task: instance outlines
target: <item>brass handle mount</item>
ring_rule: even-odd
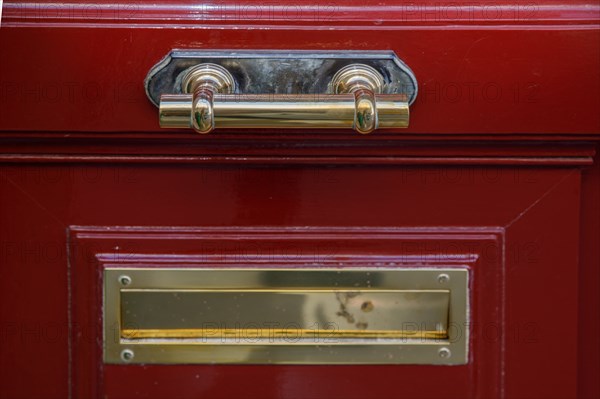
[[[164,94],[160,95],[159,114],[160,126],[164,128],[192,128],[196,133],[205,134],[211,132],[216,128],[352,128],[362,134],[367,134],[378,128],[400,128],[409,126],[409,105],[406,94],[382,94],[383,89],[386,83],[384,77],[374,68],[365,64],[356,63],[344,66],[333,75],[326,94],[242,94],[237,91],[237,83],[233,75],[223,66],[211,63],[202,63],[188,69],[183,75],[181,81],[181,94]]]

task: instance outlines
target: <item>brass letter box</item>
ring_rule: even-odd
[[[109,269],[104,272],[104,356],[107,363],[213,363],[338,364],[464,364],[467,360],[468,338],[468,269],[200,269],[176,268],[170,269]]]

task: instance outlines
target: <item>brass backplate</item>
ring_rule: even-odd
[[[104,358],[107,363],[160,363],[339,364],[465,364],[468,358],[468,270],[463,268],[441,269],[382,269],[376,268],[302,269],[108,268],[104,271]]]
[[[348,65],[359,63],[373,68],[383,76],[384,84],[380,93],[391,94],[404,94],[411,105],[417,97],[418,87],[416,77],[408,66],[393,52],[388,50],[368,51],[341,50],[337,51],[297,50],[228,50],[174,49],[151,69],[145,80],[145,87],[148,99],[158,107],[161,94],[180,94],[183,80],[190,69],[201,64],[219,65],[231,73],[236,83],[234,94],[264,94],[268,95],[281,94],[292,96],[300,94],[318,95],[330,92],[328,86],[336,72]]]

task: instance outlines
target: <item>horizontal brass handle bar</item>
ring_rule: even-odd
[[[408,126],[409,118],[409,107],[404,94],[375,94],[369,93],[276,95],[270,94],[253,95],[225,94],[215,94],[208,92],[203,95],[192,94],[162,95],[159,110],[160,126],[168,128],[193,128],[201,133],[207,133],[215,128],[338,128],[355,129],[362,133],[367,133],[377,128],[399,128]]]

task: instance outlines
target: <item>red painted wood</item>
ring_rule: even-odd
[[[6,20],[8,24],[45,21],[55,24],[90,23],[105,25],[133,23],[154,26],[198,26],[200,21],[207,25],[256,25],[269,26],[276,25],[295,26],[316,25],[325,23],[344,26],[350,23],[375,27],[385,25],[395,26],[402,25],[418,26],[455,24],[461,26],[536,24],[574,23],[579,25],[594,24],[597,20],[598,5],[588,0],[574,0],[568,3],[561,0],[546,0],[535,3],[523,3],[507,1],[489,0],[479,3],[441,3],[434,0],[424,0],[418,3],[408,3],[401,0],[338,0],[323,4],[312,0],[299,0],[292,3],[257,3],[251,0],[225,0],[218,3],[198,3],[192,0],[182,0],[149,4],[139,0],[116,3],[110,0],[102,0],[91,3],[69,0],[57,4],[52,0],[40,0],[34,3],[5,2]]]
[[[2,396],[66,394],[69,380],[75,392],[124,397],[135,395],[162,395],[184,380],[190,383],[177,386],[180,397],[201,394],[211,397],[233,397],[244,387],[257,386],[256,390],[243,391],[250,397],[365,397],[369,391],[375,398],[396,390],[398,380],[405,391],[423,395],[490,397],[497,393],[518,396],[520,392],[543,391],[551,375],[554,392],[574,397],[576,372],[575,343],[546,352],[544,348],[559,339],[577,340],[577,328],[565,329],[555,328],[552,309],[574,318],[577,270],[577,191],[569,191],[578,184],[578,169],[470,167],[447,169],[368,166],[313,166],[268,168],[227,166],[211,167],[176,165],[20,164],[2,167],[2,240],[5,244],[2,286],[2,320],[15,326],[4,342],[1,370],[10,370],[10,378],[3,377]],[[113,235],[101,228],[86,237],[69,233],[71,261],[67,274],[67,231],[72,226],[225,226],[248,226],[248,230],[234,230],[242,237],[256,229],[251,226],[339,226],[352,237],[352,227],[387,226],[414,232],[400,245],[389,245],[386,240],[371,239],[371,248],[346,241],[349,249],[340,252],[324,241],[323,254],[334,257],[349,250],[355,253],[430,253],[481,252],[481,261],[473,267],[489,276],[475,279],[474,292],[500,291],[478,312],[483,327],[499,325],[510,335],[534,322],[535,326],[554,325],[531,341],[506,341],[504,349],[488,329],[473,337],[473,362],[463,368],[377,367],[240,367],[230,366],[140,367],[102,366],[92,349],[99,343],[90,334],[99,331],[98,280],[94,253],[122,254],[198,253],[203,250],[218,255],[231,252],[225,245],[215,245],[205,238],[206,245],[191,245],[192,240],[131,240],[131,234],[144,236],[144,227],[125,235]],[[508,227],[505,244],[436,244],[420,236],[425,225],[437,236],[469,231],[490,232],[490,239]],[[532,301],[526,284],[553,285],[557,279],[567,287],[565,295],[544,297],[543,303]],[[72,322],[84,330],[70,342],[66,333],[68,292],[72,300]],[[533,351],[532,370],[526,383],[514,369],[525,360],[519,354]],[[278,241],[260,247],[271,257],[289,248]],[[49,360],[44,367],[32,368],[26,359],[38,356]],[[50,326],[62,327],[62,334],[51,340],[45,336]],[[430,386],[426,376],[434,372],[446,384]],[[47,377],[49,386],[27,384],[29,378]],[[560,358],[562,367],[535,370]],[[27,333],[30,323],[39,326],[39,338]],[[521,236],[510,236],[519,223],[526,227]],[[507,298],[505,316],[493,316]],[[526,221],[535,209],[542,209],[542,216]],[[88,363],[78,357],[92,346]],[[360,375],[367,375],[372,383],[357,384]],[[66,366],[69,352],[72,360],[70,380]],[[242,379],[237,385],[223,386],[223,381]],[[40,315],[40,300],[45,302],[45,314]],[[493,259],[504,256],[504,267]],[[486,355],[476,349],[483,343]],[[302,388],[301,380],[313,381]],[[38,275],[31,281],[32,269]],[[67,291],[67,280],[74,281]],[[544,313],[536,308],[545,304]],[[214,237],[219,229],[207,233]],[[554,214],[561,208],[561,218]],[[560,274],[575,269],[566,276]]]
[[[254,267],[272,264],[281,267],[307,267],[317,262],[324,267],[356,266],[375,267],[378,262],[394,262],[397,266],[446,267],[470,266],[473,280],[490,281],[489,289],[482,284],[473,289],[473,334],[481,339],[473,339],[471,358],[476,359],[471,366],[443,367],[379,366],[375,375],[373,367],[239,366],[180,366],[171,368],[162,366],[135,367],[107,366],[102,369],[103,381],[99,384],[76,384],[74,389],[83,396],[98,389],[97,396],[120,397],[141,396],[158,398],[166,396],[176,383],[184,386],[178,390],[182,396],[234,397],[243,389],[245,396],[257,398],[274,395],[281,397],[381,397],[389,394],[390,384],[385,382],[395,375],[395,383],[404,386],[405,393],[412,397],[429,397],[439,394],[440,389],[427,383],[431,377],[444,382],[446,395],[452,397],[477,396],[496,396],[499,388],[498,380],[500,373],[498,367],[499,347],[485,338],[485,326],[496,325],[498,290],[491,284],[502,271],[498,266],[501,254],[499,231],[495,229],[454,230],[450,228],[443,234],[436,230],[408,229],[295,228],[291,229],[272,228],[160,229],[114,229],[75,227],[72,231],[71,245],[79,250],[71,256],[74,318],[78,325],[90,325],[99,310],[101,292],[89,292],[99,285],[99,272],[104,266],[149,267]],[[75,365],[97,364],[101,349],[96,337],[76,337],[73,341]],[[237,385],[225,386],[213,380],[239,379],[244,374],[242,384],[247,384],[246,388]],[[347,380],[353,376],[369,379],[369,383],[350,387]],[[484,366],[487,371],[473,378],[474,363]],[[84,372],[76,375],[76,381],[89,381],[89,375]],[[177,263],[162,254],[182,254]],[[96,300],[80,308],[81,299],[91,297]],[[304,388],[302,381],[323,381]],[[272,385],[274,374],[280,382]]]
[[[411,125],[408,129],[378,134],[384,136],[421,133],[452,134],[462,133],[503,134],[579,134],[600,132],[600,78],[596,71],[600,68],[599,16],[597,4],[580,2],[569,5],[553,2],[540,4],[525,18],[500,12],[500,17],[487,16],[491,23],[478,23],[489,11],[480,10],[482,17],[456,17],[456,23],[429,21],[426,16],[414,17],[402,2],[393,7],[360,5],[354,1],[336,3],[331,22],[329,9],[325,20],[307,21],[300,26],[276,23],[277,16],[231,20],[228,13],[247,8],[244,4],[234,3],[223,16],[218,8],[205,12],[184,4],[179,8],[164,6],[162,10],[138,5],[131,15],[111,18],[99,12],[73,9],[69,4],[56,5],[55,14],[48,10],[49,5],[30,8],[14,4],[7,7],[5,26],[0,36],[0,57],[5,60],[0,67],[2,81],[0,130],[35,131],[151,132],[161,133],[157,123],[156,109],[146,98],[142,82],[149,69],[173,48],[230,49],[312,49],[393,50],[414,70],[420,85],[420,95],[411,110]],[[157,15],[165,17],[176,12],[187,21],[185,27],[173,27],[170,19],[156,22]],[[325,132],[321,135],[341,135],[357,138],[350,132]],[[489,5],[495,9],[507,3],[496,1]],[[427,7],[444,9],[438,3],[428,2]],[[373,21],[367,26],[356,23],[356,19]],[[509,3],[507,10],[525,6]]]
[[[600,140],[600,7],[593,1],[544,1],[525,5],[498,0],[448,5],[432,0],[419,2],[338,0],[325,5],[303,0],[273,4],[239,1],[200,4],[190,1],[162,3],[101,1],[89,4],[69,2],[4,3],[0,41],[0,398],[126,397],[299,398],[474,397],[599,397],[600,353],[600,166],[597,153]],[[108,262],[160,263],[163,254],[204,255],[225,265],[231,264],[224,253],[248,252],[238,242],[253,241],[253,254],[278,259],[290,249],[264,230],[325,228],[340,236],[335,245],[324,236],[309,242],[323,264],[346,253],[345,261],[370,254],[400,257],[407,254],[479,254],[473,265],[474,327],[471,363],[456,367],[406,366],[104,366],[99,357],[99,270]],[[420,96],[411,111],[411,128],[362,137],[351,132],[268,130],[222,132],[208,137],[158,129],[156,110],[144,96],[142,81],[150,67],[173,48],[392,49],[415,71],[420,85]],[[373,239],[382,232],[396,235],[396,241]],[[501,89],[499,98],[490,98],[492,87]],[[238,236],[231,246],[232,228]]]
[[[507,250],[511,252],[512,243],[516,243],[522,251],[517,259],[507,256],[505,298],[507,329],[512,333],[507,335],[505,343],[506,381],[505,393],[508,397],[545,398],[557,398],[576,397],[577,388],[577,345],[569,339],[565,341],[565,337],[573,335],[578,328],[586,328],[585,323],[578,327],[578,314],[572,311],[578,307],[578,225],[580,185],[579,174],[574,172],[558,180],[555,185],[527,208],[505,227],[507,244]],[[560,382],[549,376],[554,374],[558,361],[562,377]],[[548,320],[542,325],[536,320]]]
[[[112,142],[96,138],[54,138],[37,139],[35,147],[31,145],[31,138],[4,139],[0,151],[0,158],[6,161],[59,161],[63,162],[92,159],[98,162],[116,157],[133,161],[153,160],[157,162],[175,163],[180,158],[186,162],[215,163],[224,158],[231,162],[240,157],[239,162],[247,162],[248,157],[255,162],[266,162],[270,159],[284,161],[288,163],[300,163],[308,158],[317,163],[343,162],[348,156],[369,158],[371,162],[381,162],[388,158],[390,163],[411,163],[418,164],[424,161],[449,164],[461,164],[468,163],[489,164],[502,162],[513,163],[580,165],[592,164],[595,148],[591,143],[532,143],[480,142],[416,140],[399,142],[387,141],[346,142],[323,140],[284,141],[266,137],[259,141],[224,139],[191,140],[145,139],[121,139]],[[252,157],[247,156],[251,146]]]
[[[578,397],[590,399],[600,396],[600,381],[597,377],[600,373],[600,324],[600,320],[597,316],[600,312],[600,292],[598,288],[600,281],[600,230],[600,165],[597,161],[593,166],[582,171],[582,182],[581,193],[582,199],[581,206],[579,287],[579,308],[578,366]]]

